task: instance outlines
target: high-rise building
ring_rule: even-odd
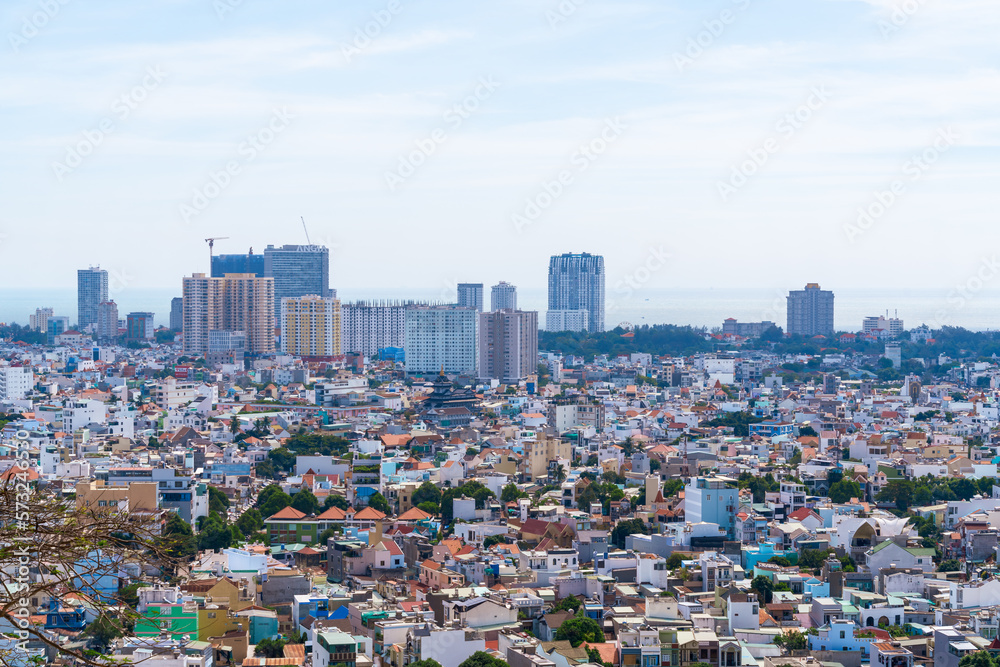
[[[903,320],[896,317],[879,316],[864,317],[862,331],[866,334],[877,333],[883,337],[895,338],[901,335],[904,330]]]
[[[589,330],[589,312],[586,310],[546,310],[545,331],[567,331],[576,332]]]
[[[588,314],[587,330],[594,332],[604,331],[605,323],[605,273],[604,258],[599,255],[566,253],[562,255],[552,256],[550,260],[548,282],[548,311],[563,311],[586,310]]]
[[[114,301],[105,301],[98,304],[96,330],[97,341],[103,344],[110,343],[117,339],[119,330],[118,310],[117,305]]]
[[[437,373],[442,370],[447,373],[475,375],[478,369],[477,358],[478,343],[477,336],[478,313],[475,309],[450,306],[414,306],[406,309],[405,340],[406,374],[426,374]]]
[[[365,356],[373,356],[380,350],[387,348],[403,348],[405,344],[406,310],[410,307],[427,304],[404,301],[359,301],[341,305],[341,348],[344,353],[359,353]]]
[[[482,283],[459,283],[457,286],[457,306],[464,308],[472,308],[481,312],[484,308],[484,302],[483,291],[484,287]]]
[[[276,319],[280,318],[281,299],[288,297],[294,297],[310,295],[331,296],[329,284],[329,250],[325,246],[315,245],[286,245],[279,247],[268,245],[264,252],[264,276],[274,279],[274,293],[275,297],[274,314]]]
[[[179,332],[183,331],[183,297],[176,297],[171,300],[171,308],[170,313],[169,328],[175,332]]]
[[[249,349],[252,354],[266,354],[274,351],[274,280],[249,274],[229,274],[220,278],[213,278],[200,273],[183,279],[183,327],[185,352],[191,354],[205,354],[209,348],[209,333],[215,330],[238,331],[245,332]]]
[[[46,332],[47,330],[48,319],[54,315],[54,311],[53,308],[37,308],[34,314],[29,316],[29,328],[35,331],[42,332]]]
[[[341,354],[341,304],[336,298],[313,295],[299,297],[287,297],[282,300],[281,339],[281,349],[283,353],[305,357],[329,357]]]
[[[251,273],[258,277],[265,277],[265,260],[262,254],[254,254],[251,247],[249,254],[229,254],[213,255],[211,265],[211,277],[223,277],[227,274],[240,274]]]
[[[787,333],[806,336],[829,335],[834,332],[834,292],[826,290],[821,290],[817,283],[808,283],[803,290],[796,290],[790,291],[787,300]]]
[[[97,267],[78,270],[78,327],[82,330],[97,323],[99,303],[108,301],[108,272]]]
[[[48,345],[54,345],[56,337],[64,333],[69,330],[69,318],[66,316],[49,316],[47,323],[47,337],[46,341]]]
[[[140,341],[149,340],[154,338],[154,314],[150,312],[133,312],[127,314],[126,323],[126,339],[132,341]]]
[[[517,310],[517,293],[516,286],[501,280],[500,282],[491,288],[491,311],[506,310]]]
[[[497,310],[479,314],[479,378],[496,379],[504,383],[515,383],[537,372],[538,356],[538,313],[534,311]]]

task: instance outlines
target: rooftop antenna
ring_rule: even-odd
[[[309,237],[308,232],[305,221],[304,222],[304,217],[300,216],[305,234],[307,239],[307,244],[312,245]]]

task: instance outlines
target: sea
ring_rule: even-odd
[[[744,322],[770,321],[785,327],[785,292],[774,288],[655,289],[642,287],[631,293],[608,293],[606,300],[606,329],[620,324],[636,326],[658,324],[690,325],[710,329],[721,328],[724,319],[731,317]],[[935,329],[945,325],[980,331],[1000,329],[1000,290],[960,291],[955,290],[835,289],[835,327],[841,331],[859,331],[864,317],[886,315],[902,318],[907,330],[925,324]],[[67,315],[74,324],[77,312],[76,290],[42,289],[36,290],[0,289],[0,322],[25,324],[37,307],[52,307],[57,315]],[[168,326],[171,299],[179,294],[173,289],[129,287],[111,295],[118,305],[120,318],[124,319],[127,313],[138,311],[153,312],[155,325]],[[412,300],[446,302],[454,301],[455,295],[439,288],[363,289],[338,289],[338,296],[343,301],[366,300]],[[540,325],[544,326],[547,293],[545,289],[518,288],[518,305],[521,309],[540,311]],[[488,308],[489,290],[487,285],[485,297]]]

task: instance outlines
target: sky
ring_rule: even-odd
[[[331,248],[331,285],[346,291],[452,287],[458,282],[509,282],[531,289],[544,288],[549,255],[572,251],[604,254],[609,285],[630,281],[636,289],[756,287],[788,290],[816,281],[826,288],[1000,289],[994,228],[998,201],[1000,6],[993,0],[608,0],[513,0],[497,3],[395,0],[267,2],[260,0],[146,0],[141,3],[70,0],[9,0],[0,5],[0,141],[0,286],[73,289],[76,269],[99,263],[127,287],[179,288],[182,276],[208,269],[206,237],[218,237],[216,253],[262,251],[267,244],[302,243],[323,243]]]

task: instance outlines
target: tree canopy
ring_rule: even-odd
[[[601,643],[605,640],[604,634],[600,625],[594,620],[585,616],[581,610],[575,616],[564,621],[556,632],[555,640],[569,640],[574,648],[585,642]]]

